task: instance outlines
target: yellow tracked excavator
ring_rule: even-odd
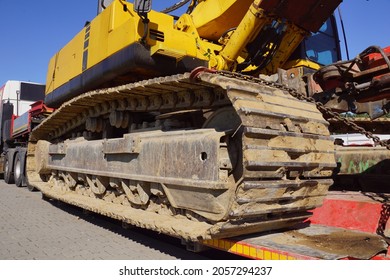
[[[336,164],[333,140],[330,136],[327,122],[315,104],[292,94],[290,87],[296,93],[302,90],[302,76],[339,59],[337,32],[332,14],[342,0],[305,0],[301,1],[279,0],[188,0],[188,11],[179,17],[151,10],[151,1],[133,1],[116,0],[108,5],[50,60],[47,77],[45,103],[56,110],[32,131],[28,147],[26,171],[30,189],[37,188],[45,195],[128,223],[192,241],[227,237],[288,227],[309,218],[309,210],[320,206],[332,182],[331,176]],[[275,75],[284,79],[288,86],[273,82]]]

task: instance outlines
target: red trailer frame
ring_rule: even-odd
[[[388,243],[390,234],[390,204],[388,204],[388,198],[369,193],[347,192],[330,192],[324,202],[322,207],[313,210],[313,216],[304,223],[286,231],[273,232],[236,238],[204,241],[203,245],[253,259],[266,260],[302,260],[325,259],[359,259],[390,260],[390,248]]]

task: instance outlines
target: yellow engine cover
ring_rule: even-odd
[[[192,70],[196,66],[206,66],[209,58],[210,48],[214,50],[221,47],[210,43],[201,41],[197,32],[188,32],[188,30],[177,30],[173,16],[153,11],[148,14],[149,21],[147,34],[144,44],[139,43],[144,34],[145,26],[141,19],[133,10],[133,4],[116,0],[88,24],[65,46],[50,60],[47,74],[46,103],[50,106],[57,107],[66,101],[86,91],[104,86],[110,86],[125,82],[130,82],[161,75],[174,74]]]

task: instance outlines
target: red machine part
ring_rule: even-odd
[[[363,65],[367,68],[365,69],[370,69],[384,65],[386,63],[383,57],[380,53],[371,53],[362,58]],[[383,49],[383,50],[386,55],[390,60],[390,46],[387,47]]]
[[[347,193],[331,193],[324,201],[323,206],[314,210],[313,215],[310,219],[310,223],[355,230],[371,233],[378,233],[379,229],[390,234],[390,221],[388,216],[390,215],[390,206],[380,202],[380,198],[377,199],[371,196],[353,192]]]
[[[385,203],[387,198],[372,196],[374,195],[352,192],[331,192],[324,202],[323,206],[313,210],[313,216],[300,228],[282,232],[270,232],[262,235],[228,239],[212,240],[203,241],[204,245],[252,259],[271,260],[286,260],[331,259],[360,259],[348,254],[352,252],[347,247],[363,246],[363,256],[365,249],[370,250],[370,242],[381,236],[390,237],[390,205]],[[390,260],[390,248],[388,245],[371,255],[367,255],[365,259],[382,260]],[[358,240],[348,245],[349,240]],[[300,238],[307,233],[307,238]],[[310,244],[302,245],[309,241]]]
[[[390,204],[385,202],[389,199],[370,194],[351,192],[342,193],[336,192],[334,193],[330,193],[324,201],[323,206],[314,210],[310,222],[314,224],[353,230],[386,236],[388,239],[390,236]],[[386,256],[377,256],[372,259],[389,259],[390,255],[390,248],[389,246]]]

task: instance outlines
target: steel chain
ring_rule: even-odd
[[[305,96],[301,93],[294,89],[278,83],[274,82],[267,81],[263,79],[245,75],[238,73],[226,71],[216,71],[216,73],[226,77],[235,78],[239,79],[253,82],[277,88],[287,92],[296,98],[315,104],[320,111],[330,116],[330,118],[335,118],[354,130],[364,135],[368,138],[373,140],[375,144],[385,147],[390,150],[390,144],[386,141],[382,140],[371,132],[364,129],[363,127],[359,126],[354,122],[344,117],[339,113],[332,110],[331,108],[327,107],[320,102],[316,101],[313,97],[309,97]]]

